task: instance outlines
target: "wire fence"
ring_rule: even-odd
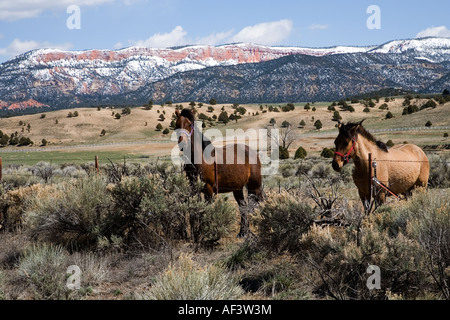
[[[16,149],[10,149],[4,150],[4,152],[13,153],[20,153],[37,152],[56,151],[72,149],[94,148],[112,146],[123,146],[132,145],[163,144],[174,143],[170,140],[150,140],[148,141],[139,141],[121,142],[113,143],[115,142],[107,143],[90,144],[80,145],[54,146],[42,148],[38,148]]]
[[[391,132],[414,131],[433,131],[446,130],[450,130],[450,126],[433,126],[431,127],[404,127],[396,128],[376,129],[372,129],[368,128],[368,131],[369,129],[371,133],[382,133]],[[297,134],[296,137],[301,138],[302,136],[306,136],[310,137],[317,136],[329,135],[333,134],[337,135],[338,131],[339,130],[328,130],[326,131],[317,132],[305,133]]]
[[[3,160],[0,153],[0,178],[8,176],[14,176],[29,177],[38,176],[32,171],[36,171],[39,166],[49,166],[55,170],[74,165],[76,161],[84,160],[79,157],[70,158],[64,157],[65,163],[56,164],[51,160],[46,161],[41,158],[27,158],[27,161],[37,161],[32,165],[25,165],[21,162],[16,160]],[[100,158],[97,156],[91,156],[90,159],[86,158],[84,163],[76,166],[83,169],[90,168],[98,171],[106,166],[115,165],[119,164],[123,166],[133,164],[143,165],[148,164],[154,165],[160,163],[167,162],[171,162],[172,156],[161,156],[153,155],[134,157],[125,155],[120,157],[110,157]],[[450,168],[450,155],[447,157],[443,157],[439,159],[419,160],[407,160],[375,159],[354,159],[353,163],[364,162],[396,163],[423,163],[428,162],[431,168],[438,165],[445,166]],[[281,166],[297,166],[295,167],[308,166],[310,170],[315,165],[321,163],[331,166],[332,158],[312,157],[311,158],[282,160],[278,163]],[[280,175],[280,169],[273,175]],[[24,169],[26,172],[19,171]],[[53,176],[58,177],[58,175]],[[60,176],[64,177],[65,175]]]
[[[49,154],[49,159],[42,156],[33,156],[29,157],[28,153],[42,154],[47,151],[60,151],[74,149],[90,149],[115,146],[144,145],[151,145],[175,143],[171,140],[151,140],[139,141],[102,143],[81,145],[53,146],[42,148],[10,149],[0,151],[0,181],[2,176],[20,176],[31,177],[36,175],[31,173],[21,173],[16,170],[13,174],[11,169],[3,173],[3,167],[11,168],[12,165],[17,167],[24,166],[24,162],[29,163],[36,162],[34,166],[40,162],[59,163],[69,164],[82,162],[85,164],[93,163],[96,170],[99,171],[99,157],[92,152],[86,151],[89,155],[85,156],[77,155],[72,158],[65,155],[60,158],[50,158],[56,156],[53,154]],[[122,156],[106,156],[100,160],[102,164],[107,163],[121,162],[126,163],[138,162],[140,163],[145,162],[154,163],[159,161],[164,162],[170,161],[172,157],[168,155],[126,155]],[[372,129],[371,132],[376,133],[386,132],[417,131],[450,130],[450,126],[439,126],[435,127],[414,127],[400,128]],[[436,164],[450,166],[450,161],[441,159],[435,160],[406,160],[384,159],[373,159],[374,161],[382,163],[390,162],[391,163],[416,163],[429,162],[431,168]],[[329,130],[329,131],[306,133],[299,134],[297,137],[309,137],[329,135],[335,135],[338,130]],[[2,160],[2,152],[9,153],[27,153],[27,157],[18,156],[16,160],[15,157],[10,155]],[[311,159],[315,163],[332,163],[330,158],[316,157]],[[438,152],[442,152],[442,149],[431,149],[426,151]],[[448,149],[449,145],[441,145],[441,148]],[[360,159],[354,161],[370,161],[367,159]]]

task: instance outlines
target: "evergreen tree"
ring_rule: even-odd
[[[321,153],[321,157],[328,158],[332,158],[334,157],[334,153],[333,150],[330,149],[325,147],[322,151]]]
[[[304,159],[307,155],[307,154],[306,150],[302,147],[300,146],[296,151],[294,157],[294,159]]]
[[[228,115],[226,111],[224,111],[219,114],[218,121],[220,121],[224,123],[225,124],[226,124],[230,121]]]
[[[320,130],[322,128],[322,124],[320,120],[317,120],[314,124],[314,125],[316,128],[316,129]]]
[[[341,120],[342,118],[340,115],[339,111],[334,111],[332,119],[333,120],[338,121],[336,120]]]

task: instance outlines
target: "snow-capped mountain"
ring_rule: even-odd
[[[388,85],[410,90],[425,91],[436,82],[444,85],[450,71],[450,38],[424,38],[420,39],[392,41],[383,45],[362,47],[340,46],[326,48],[270,47],[246,43],[215,46],[192,46],[164,49],[133,47],[117,50],[64,51],[52,49],[41,49],[28,52],[0,65],[0,109],[25,101],[36,101],[39,106],[66,107],[112,104],[144,103],[153,100],[169,99],[175,101],[199,100],[206,101],[211,97],[220,97],[223,102],[237,101],[244,102],[285,101],[316,100],[325,97],[320,89],[327,88],[327,97],[337,98],[351,94],[358,90],[378,89]],[[353,83],[352,79],[360,79],[351,87],[341,84],[343,78]],[[248,87],[251,82],[258,87]],[[291,83],[291,89],[287,88],[287,83]]]
[[[371,53],[391,53],[398,54],[407,53],[414,56],[419,59],[425,59],[431,62],[438,62],[449,61],[450,53],[450,38],[419,38],[421,39],[401,40],[392,41],[368,51]]]

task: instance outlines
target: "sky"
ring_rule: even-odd
[[[133,46],[141,46],[162,48],[189,45],[215,45],[244,42],[273,46],[323,47],[339,45],[365,46],[382,44],[392,40],[431,36],[450,37],[450,0],[409,1],[401,0],[311,0],[307,1],[295,0],[110,0],[0,0],[0,63],[8,60],[19,54],[38,48],[56,48],[64,50],[117,49]]]

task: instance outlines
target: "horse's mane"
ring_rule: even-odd
[[[378,148],[385,152],[388,152],[388,148],[385,143],[381,142],[383,141],[378,140],[369,132],[361,125],[357,123],[348,123],[344,126],[346,126],[346,131],[350,136],[350,129],[356,126],[358,126],[357,133],[361,135],[371,142],[375,144]]]
[[[193,125],[195,121],[195,116],[191,109],[187,109],[186,108],[181,110],[180,116],[187,118]],[[203,150],[209,145],[212,143],[209,139],[202,134],[201,133],[202,139],[202,148]]]

